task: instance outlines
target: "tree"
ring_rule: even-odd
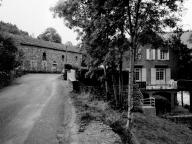
[[[192,55],[191,57],[192,50],[187,47],[187,45],[183,44],[181,40],[181,36],[184,32],[181,30],[172,35],[168,41],[168,44],[171,49],[172,49],[175,54],[175,61],[177,68],[175,68],[176,70],[176,78],[177,80],[181,79],[185,79],[190,80],[192,79],[192,74],[191,76],[192,70]],[[191,38],[190,36],[189,42],[191,42]]]
[[[46,32],[44,32],[37,37],[39,39],[46,40],[44,41],[49,41],[57,43],[61,43],[61,37],[60,36],[55,29],[50,27],[51,28],[48,28],[44,31]]]
[[[131,97],[133,96],[134,70],[134,66],[136,53],[141,44],[145,44],[150,40],[142,41],[144,37],[144,34],[149,33],[153,34],[157,39],[161,38],[156,33],[163,32],[168,28],[174,29],[178,20],[178,13],[181,9],[180,5],[184,0],[91,0],[93,1],[85,0],[68,0],[63,2],[61,1],[52,9],[55,14],[60,17],[64,17],[66,24],[69,28],[81,28],[77,30],[82,37],[83,43],[85,43],[87,51],[94,60],[94,63],[104,63],[106,57],[110,51],[110,45],[112,40],[118,39],[119,36],[126,38],[129,42],[129,48],[126,49],[129,50],[129,65],[130,69],[128,89],[128,115],[127,128],[130,128],[130,121],[131,117],[130,113],[131,105]],[[149,34],[148,37],[149,39],[151,38]]]
[[[2,21],[0,21],[0,30],[1,32],[5,32],[13,34],[25,36],[29,36],[28,32],[20,30],[17,26],[10,23],[6,23]]]
[[[0,71],[2,71],[8,73],[12,70],[20,65],[22,61],[20,58],[22,56],[22,52],[17,49],[16,45],[13,40],[13,39],[0,33]]]

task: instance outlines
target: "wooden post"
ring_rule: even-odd
[[[171,94],[171,112],[175,107],[175,96],[173,92]]]
[[[189,111],[192,112],[192,91],[189,92],[190,96],[189,94],[190,103],[190,107]]]
[[[181,91],[181,100],[182,108],[184,106],[183,99],[183,91]]]

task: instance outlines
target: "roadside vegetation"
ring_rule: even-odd
[[[103,100],[98,96],[90,93],[84,93],[84,92],[80,94],[75,93],[71,93],[72,100],[76,108],[77,117],[77,121],[76,121],[79,126],[79,134],[81,135],[85,134],[88,136],[87,132],[91,133],[95,133],[92,131],[99,131],[96,137],[100,137],[100,142],[108,143],[106,142],[109,141],[113,144],[114,143],[123,144],[135,142],[139,142],[141,144],[192,144],[192,132],[186,125],[182,124],[177,124],[168,120],[155,116],[146,116],[141,112],[133,112],[133,118],[131,126],[132,127],[132,131],[135,137],[130,137],[130,134],[126,134],[126,126],[125,128],[127,116],[126,115],[126,111],[114,109],[111,107],[110,103]],[[97,124],[99,122],[103,126],[92,129],[92,124]],[[108,136],[104,138],[102,136],[108,129]],[[94,139],[93,137],[89,136],[89,140]],[[101,132],[100,130],[104,127]],[[108,126],[108,128],[105,127]]]
[[[22,75],[23,74],[22,70],[21,65],[23,61],[23,55],[24,57],[22,50],[19,50],[17,46],[17,42],[12,38],[12,36],[17,35],[24,36],[29,36],[28,32],[24,31],[20,29],[15,25],[10,23],[5,23],[7,22],[0,21],[0,88],[1,88],[10,84],[14,78]],[[13,35],[11,36],[9,35]]]
[[[14,77],[20,76],[22,74],[20,66],[21,66],[23,57],[23,52],[19,50],[18,49],[15,43],[12,38],[6,35],[2,32],[0,32],[0,88],[5,86],[8,85],[12,81]]]

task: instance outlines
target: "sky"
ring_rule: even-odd
[[[3,0],[2,5],[0,8],[0,21],[8,22],[17,25],[18,28],[22,30],[27,31],[30,35],[34,35],[35,37],[44,32],[46,28],[51,27],[55,28],[59,34],[62,38],[62,43],[67,43],[65,42],[70,41],[74,44],[77,44],[76,37],[77,35],[73,31],[66,27],[65,26],[63,20],[60,18],[53,18],[53,14],[49,9],[56,4],[58,0]]]
[[[49,10],[52,5],[53,7],[55,3],[56,4],[58,0],[3,0],[2,5],[0,8],[0,21],[8,22],[17,25],[19,29],[26,31],[31,35],[37,36],[43,32],[44,32],[46,28],[51,27],[55,28],[62,38],[62,43],[67,43],[65,42],[70,41],[74,44],[77,44],[78,42],[76,39],[77,34],[73,32],[73,30],[68,29],[64,24],[63,19],[57,18],[53,18],[53,13]],[[184,6],[186,9],[183,13],[182,19],[182,23],[181,23],[184,27],[185,30],[192,30],[192,0],[185,0]]]

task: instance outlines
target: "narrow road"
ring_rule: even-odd
[[[28,74],[16,80],[13,85],[10,86],[1,90],[0,91],[0,144],[57,144],[58,142],[56,138],[57,131],[61,125],[64,118],[63,117],[64,106],[63,101],[65,100],[65,96],[68,94],[69,90],[66,83],[62,80],[59,79],[59,75],[51,74]]]

